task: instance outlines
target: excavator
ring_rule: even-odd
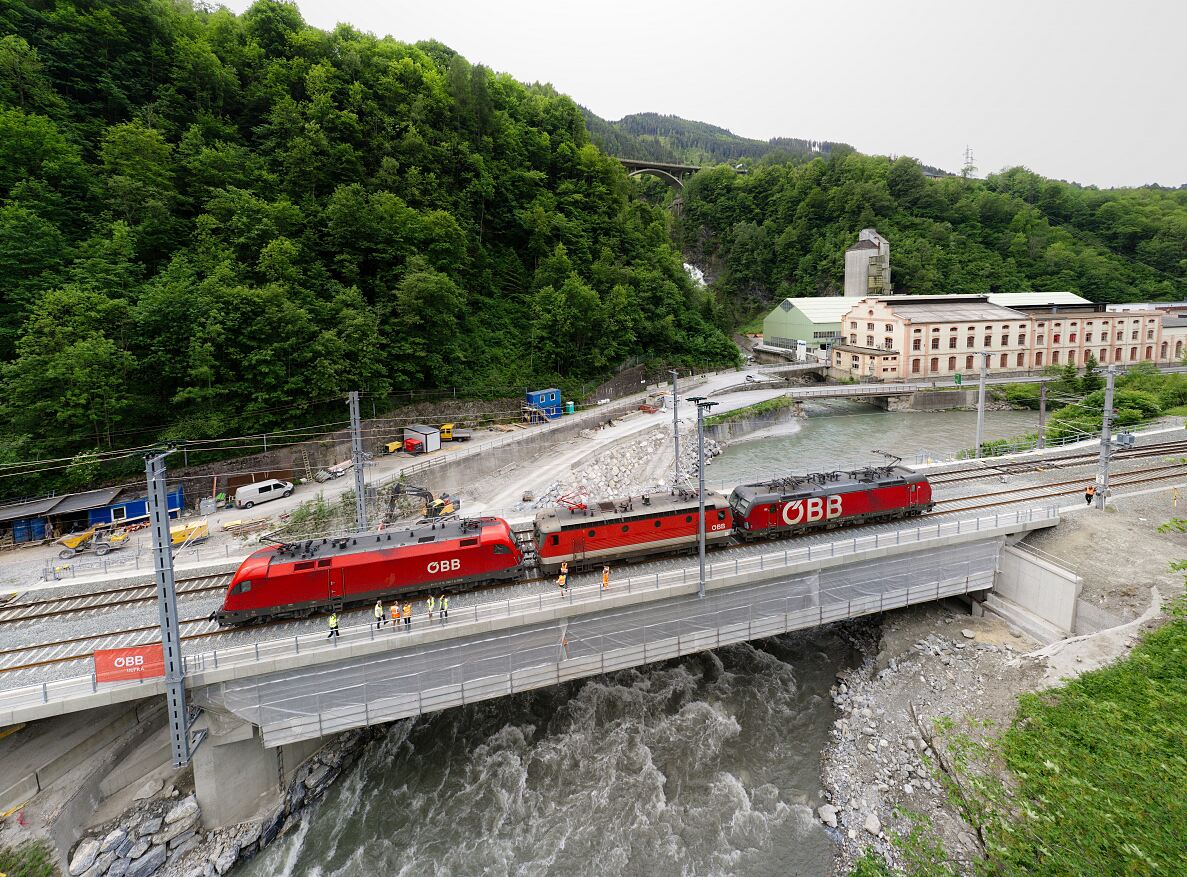
[[[439,497],[435,497],[433,493],[424,488],[397,483],[391,488],[386,518],[387,522],[394,522],[398,516],[397,501],[399,497],[406,496],[417,497],[423,501],[420,511],[421,517],[425,519],[439,519],[451,516],[457,513],[461,507],[461,500],[445,492]]]

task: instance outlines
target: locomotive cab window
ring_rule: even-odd
[[[559,545],[559,535],[554,534],[551,538],[552,542],[552,545]]]
[[[717,521],[724,521],[726,517],[726,510],[719,510],[717,513]]]
[[[252,581],[248,580],[237,583],[231,589],[231,594],[243,594],[251,591],[252,585]]]
[[[499,555],[506,555],[511,553],[511,550],[509,546],[502,544],[496,544],[494,547],[494,554]]]

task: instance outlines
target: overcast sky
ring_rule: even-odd
[[[1103,186],[1187,183],[1187,56],[1182,47],[1187,24],[1187,4],[1179,0],[886,0],[812,0],[722,0],[565,2],[561,0],[416,0],[298,0],[307,23],[328,29],[341,20],[364,30],[410,42],[434,37],[470,59],[527,81],[546,81],[610,121],[634,112],[653,111],[713,123],[752,138],[783,136],[848,142],[867,154],[908,154],[948,170],[959,170],[966,143],[972,148],[979,176],[1019,163],[1050,177]],[[242,12],[250,0],[229,0],[228,7]]]

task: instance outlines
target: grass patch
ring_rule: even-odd
[[[996,826],[995,839],[1000,846],[994,857],[1005,872],[1031,875],[1106,874],[1187,874],[1187,672],[1187,620],[1180,617],[1146,637],[1128,658],[1112,666],[1086,674],[1056,690],[1021,697],[1019,715],[1000,745],[1005,762],[1018,780],[1017,800],[1022,809],[1017,820],[1002,819]]]
[[[760,402],[722,414],[708,417],[705,421],[705,426],[711,426],[744,420],[795,406],[796,402],[789,396],[779,396],[772,399]]]
[[[1164,415],[1175,416],[1182,416],[1187,417],[1187,405],[1178,405],[1167,409],[1163,413]]]
[[[754,334],[763,334],[763,322],[767,313],[763,313],[755,316],[736,330],[738,334],[743,334],[747,335]]]
[[[0,847],[0,873],[10,877],[59,877],[60,873],[54,862],[54,856],[48,844],[42,841],[29,841],[15,848]]]

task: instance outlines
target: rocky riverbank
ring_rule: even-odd
[[[356,730],[336,736],[298,768],[287,788],[269,811],[241,824],[207,831],[202,828],[200,807],[192,789],[192,773],[184,772],[175,785],[164,786],[160,780],[146,784],[136,795],[136,803],[116,819],[95,827],[75,846],[69,858],[68,875],[74,877],[220,877],[230,871],[238,861],[249,859],[296,824],[302,809],[321,798],[339,776],[358,756],[372,732]]]

